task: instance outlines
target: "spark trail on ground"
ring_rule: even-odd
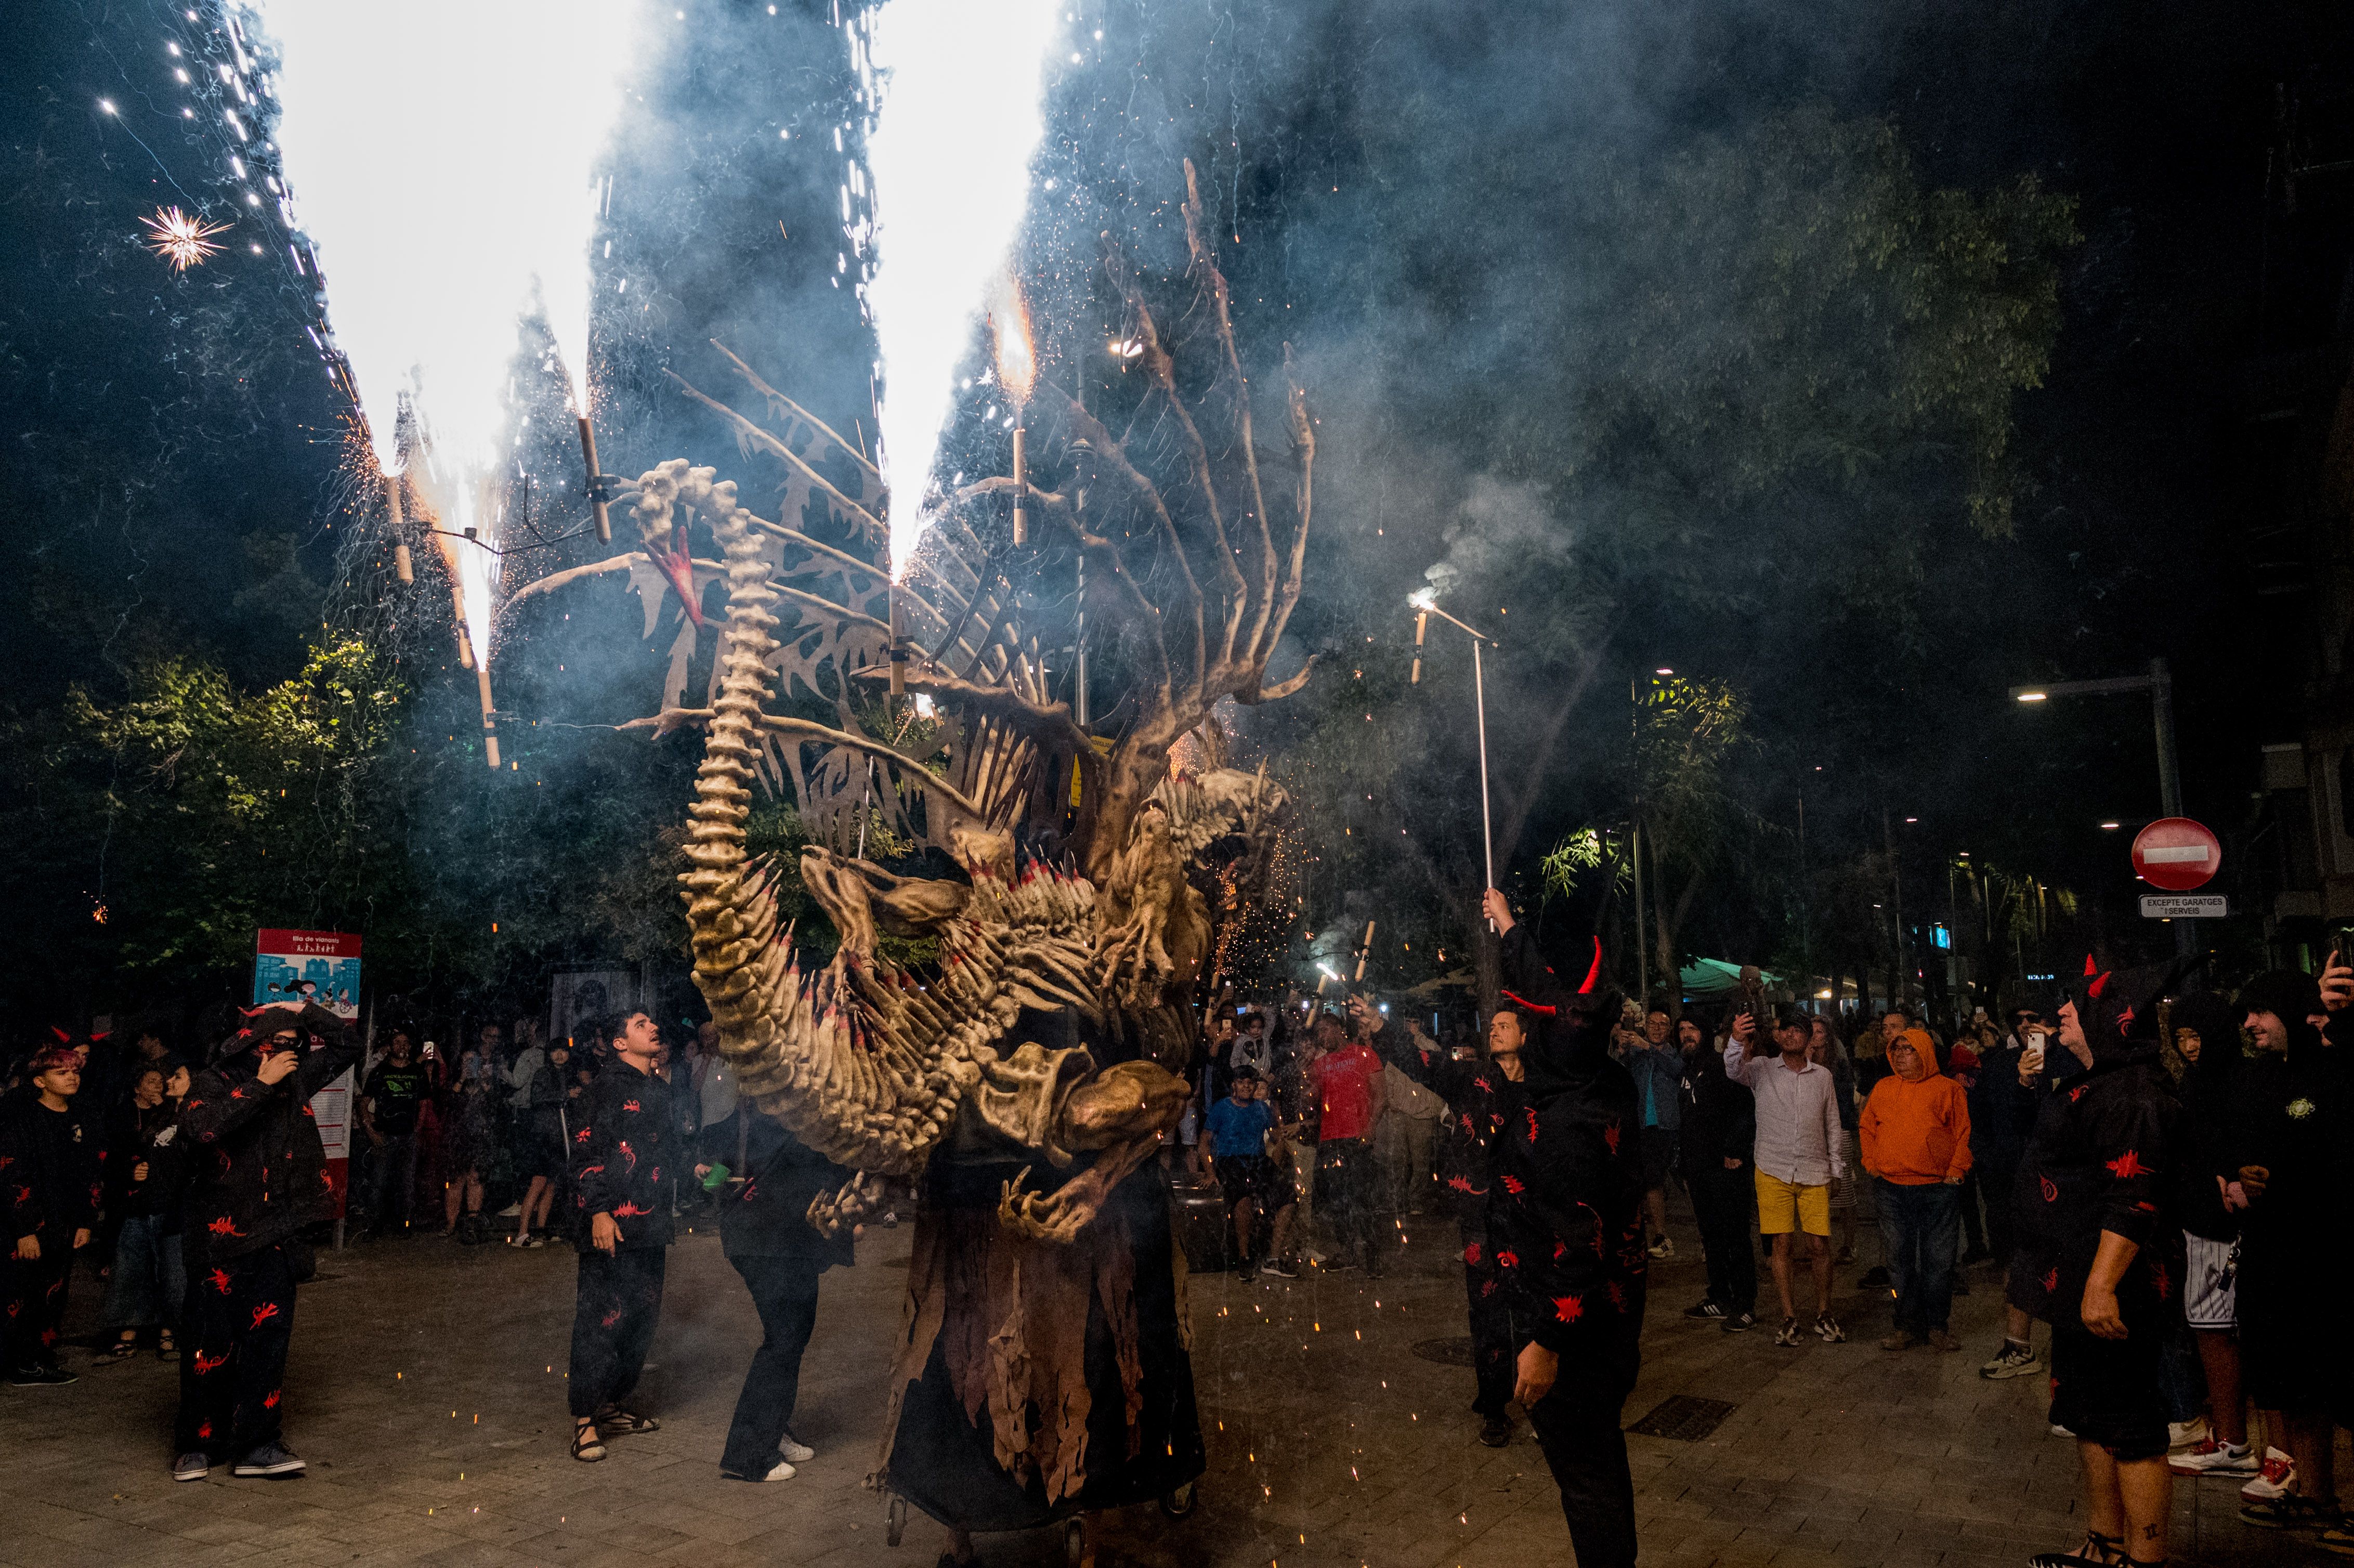
[[[894,575],[903,571],[928,521],[926,503],[960,366],[972,348],[976,320],[1001,272],[1028,207],[1031,159],[1044,132],[1043,72],[1066,27],[1059,0],[887,0],[872,16],[863,45],[877,105],[864,159],[873,182],[874,271],[864,290],[881,369],[878,417],[882,466],[893,491],[889,519]]]
[[[509,423],[508,387],[524,318],[544,313],[578,409],[587,410],[596,168],[619,115],[636,30],[631,0],[259,0],[256,16],[279,51],[277,139],[298,227],[312,239],[327,292],[329,320],[350,368],[378,462],[389,473],[402,465],[397,433],[402,404],[413,408],[426,460],[411,479],[437,513],[476,654],[487,658],[497,575],[495,555],[454,536],[472,526],[485,546],[495,546],[498,521],[484,482],[500,469]]]

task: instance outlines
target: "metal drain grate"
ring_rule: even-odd
[[[1473,1340],[1468,1337],[1426,1340],[1416,1342],[1411,1346],[1412,1353],[1417,1358],[1442,1365],[1470,1367],[1475,1364]]]
[[[1678,1441],[1697,1442],[1712,1435],[1736,1406],[1732,1403],[1688,1395],[1680,1395],[1668,1398],[1627,1429],[1630,1433]]]

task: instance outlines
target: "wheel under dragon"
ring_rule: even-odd
[[[1187,217],[1207,371],[1182,381],[1139,282],[1114,258],[1108,265],[1132,326],[1144,413],[1178,433],[1168,472],[1147,472],[1097,414],[1061,398],[1062,491],[1026,476],[1021,497],[1055,529],[1053,552],[982,543],[1015,482],[991,478],[956,492],[896,591],[885,575],[879,476],[857,449],[736,360],[763,418],[684,388],[733,426],[740,449],[786,470],[778,523],[754,515],[714,471],[673,459],[625,485],[643,549],[533,583],[515,600],[587,576],[627,570],[645,599],[650,636],[665,604],[678,607],[663,712],[636,725],[706,735],[688,814],[684,888],[696,980],[745,1095],[854,1178],[811,1204],[810,1223],[832,1235],[908,1188],[918,1213],[876,1485],[970,1531],[1027,1528],[1081,1510],[1180,1494],[1201,1471],[1184,1280],[1157,1153],[1187,1099],[1225,901],[1204,895],[1261,867],[1284,795],[1264,775],[1225,767],[1220,703],[1256,704],[1297,691],[1310,672],[1267,685],[1264,672],[1299,594],[1311,493],[1313,429],[1285,352],[1288,471],[1263,477],[1221,276],[1205,245],[1190,168]],[[1101,742],[1057,699],[1015,589],[1061,564],[1078,577],[1076,604],[1137,673]],[[805,971],[779,911],[780,867],[748,851],[747,819],[759,788],[790,797],[811,838],[797,872],[840,940],[823,965]],[[898,875],[856,852],[876,823],[959,868],[951,877]],[[920,723],[883,694],[893,644],[908,651],[903,683],[935,715]],[[687,705],[688,673],[712,646],[705,704]],[[1288,514],[1278,545],[1268,496]],[[724,614],[704,608],[724,582]]]

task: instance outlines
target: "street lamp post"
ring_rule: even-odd
[[[2183,814],[2169,662],[2163,657],[2152,658],[2146,674],[2011,687],[2010,694],[2020,705],[2040,705],[2053,697],[2147,694],[2151,701],[2154,734],[2159,779],[2161,816],[2178,817]],[[2173,921],[2178,956],[2188,959],[2197,953],[2196,921],[2179,917]]]

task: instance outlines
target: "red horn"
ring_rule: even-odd
[[[1602,966],[1602,948],[1598,935],[1593,938],[1594,956],[1587,974],[1579,988],[1579,994],[1591,994],[1600,976]]]
[[[2089,979],[2094,977],[2098,972],[2097,967],[2092,955],[2088,954],[2083,973],[2084,977]]]
[[[2087,989],[2087,993],[2090,998],[2096,999],[2100,997],[2112,977],[2111,973],[2102,973],[2091,982]]]
[[[61,1044],[71,1044],[71,1035],[64,1029],[52,1025],[51,1032]]]

